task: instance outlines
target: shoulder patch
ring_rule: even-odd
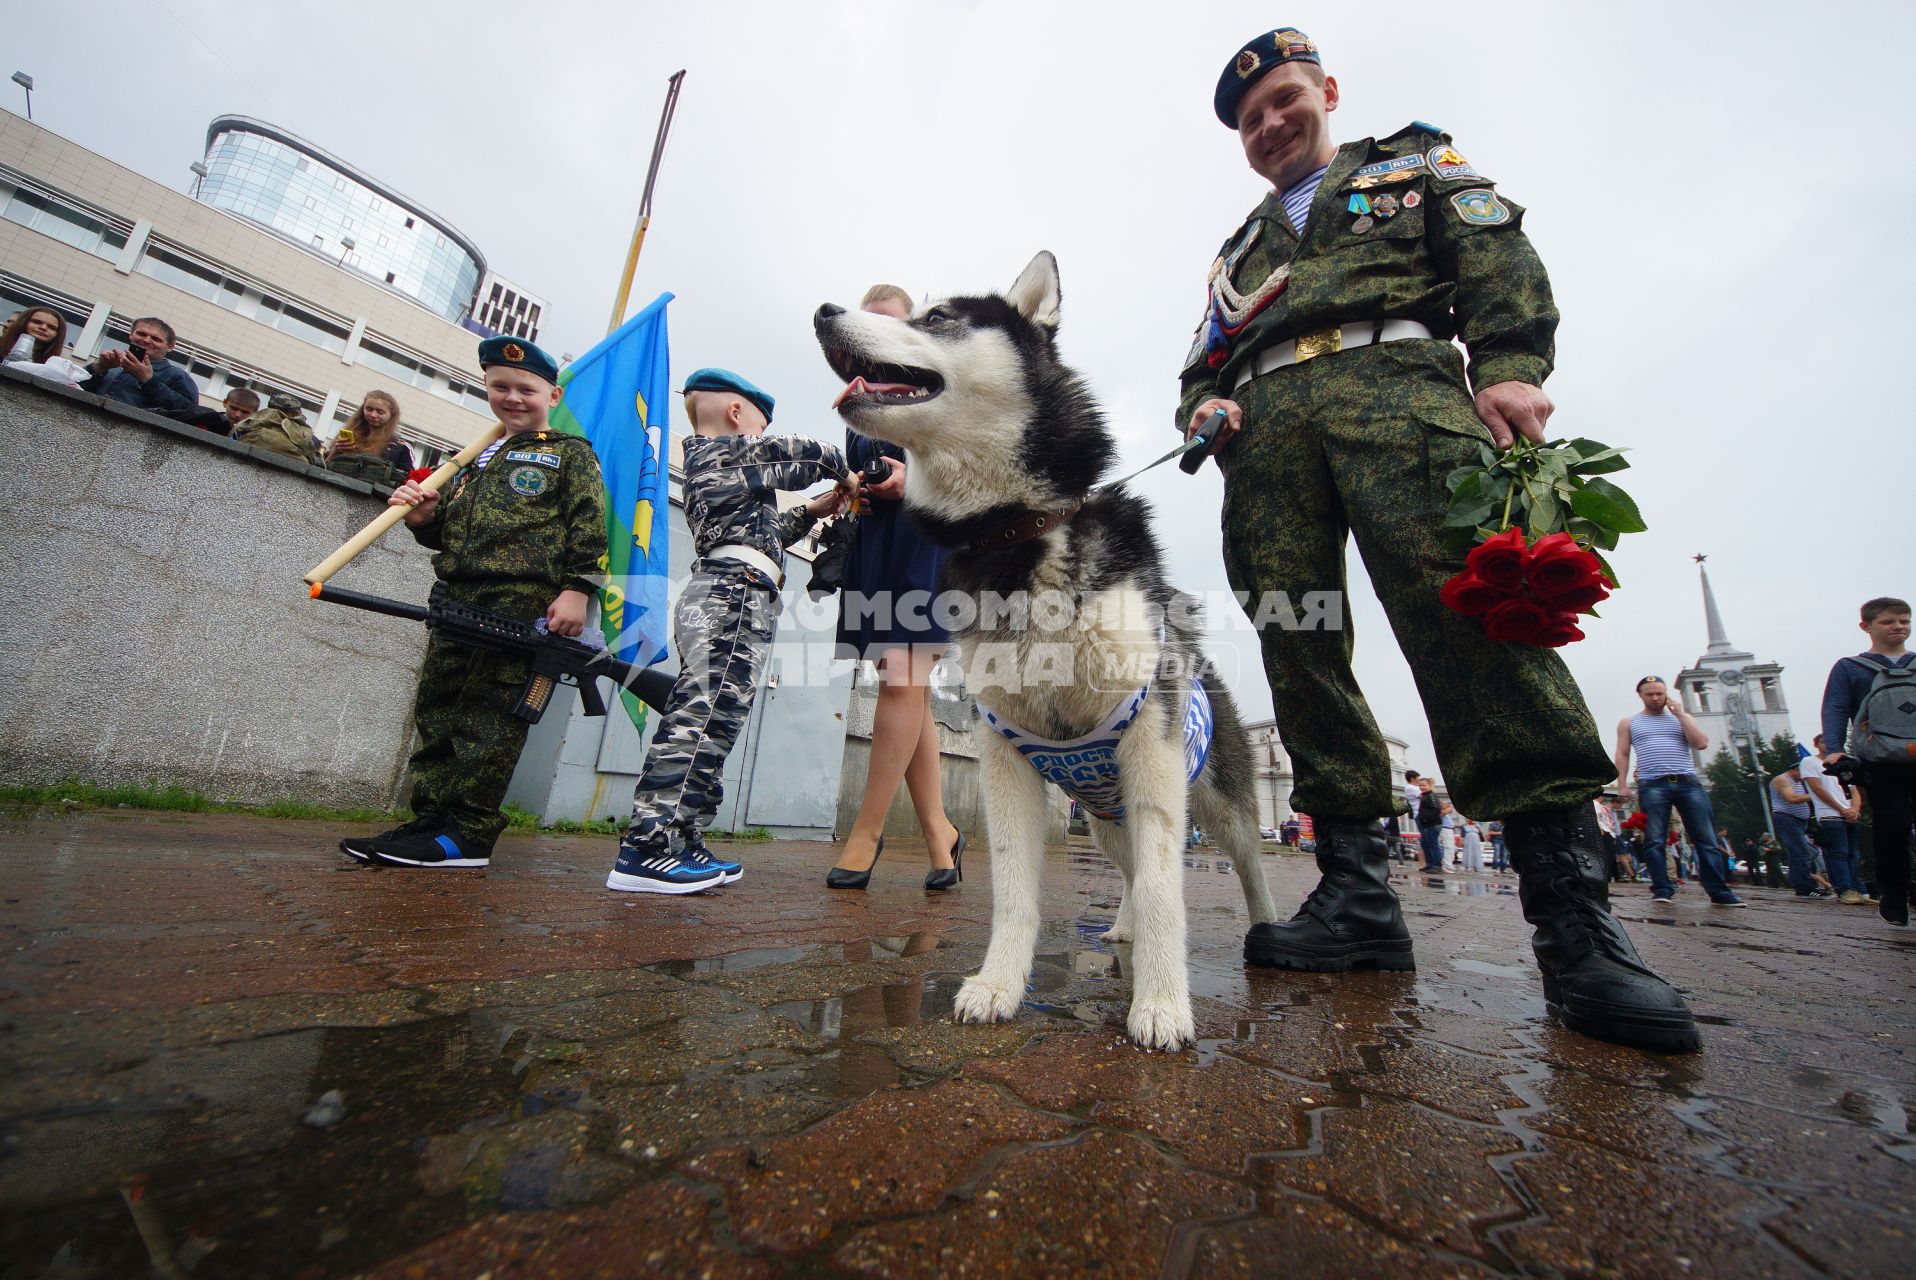
[[[1489,181],[1482,174],[1475,170],[1463,156],[1450,145],[1444,144],[1430,149],[1425,158],[1433,174],[1440,180],[1474,178],[1480,181]]]
[[[1451,203],[1465,223],[1483,226],[1499,225],[1511,221],[1512,215],[1491,190],[1484,188],[1473,188],[1458,193],[1451,197]]]
[[[562,460],[558,453],[532,450],[509,451],[505,456],[507,462],[527,462],[554,469],[561,468]]]

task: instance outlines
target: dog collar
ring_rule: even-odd
[[[966,549],[976,553],[1009,547],[1032,539],[1069,522],[1083,506],[1080,502],[1059,508],[1027,511],[991,532],[966,544]]]

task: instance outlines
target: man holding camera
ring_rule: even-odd
[[[1859,627],[1871,638],[1867,652],[1837,661],[1828,678],[1822,705],[1823,739],[1834,748],[1823,760],[1830,773],[1863,793],[1872,811],[1879,914],[1893,925],[1907,926],[1912,823],[1916,818],[1916,668],[1906,647],[1911,628],[1911,605],[1898,598],[1879,597],[1862,604]]]
[[[1343,587],[1346,534],[1355,536],[1382,604],[1417,679],[1448,788],[1463,811],[1501,816],[1549,1007],[1572,1030],[1620,1043],[1679,1051],[1701,1043],[1683,999],[1645,965],[1607,907],[1607,874],[1591,802],[1614,776],[1592,719],[1564,663],[1550,650],[1488,641],[1478,623],[1443,607],[1439,588],[1463,563],[1442,549],[1446,474],[1521,435],[1542,442],[1552,405],[1540,386],[1552,368],[1557,314],[1543,266],[1521,229],[1522,208],[1503,199],[1436,126],[1416,122],[1388,137],[1335,144],[1328,122],[1341,94],[1310,37],[1289,27],[1261,33],[1235,52],[1217,81],[1213,108],[1269,191],[1212,264],[1206,312],[1182,371],[1178,424],[1189,434],[1223,411],[1212,448],[1225,475],[1224,553],[1231,586],[1256,598]],[[1398,804],[1385,745],[1351,671],[1350,632],[1264,627],[1260,637],[1280,730],[1295,762],[1294,805],[1317,818],[1320,881],[1292,922],[1254,925],[1245,943],[1250,963],[1323,971],[1411,965],[1411,942],[1389,880],[1382,823]],[[1452,337],[1469,348],[1468,369]]]
[[[190,373],[182,366],[168,358],[176,342],[172,326],[154,316],[134,321],[125,350],[105,350],[91,367],[96,380],[90,388],[111,399],[159,413],[188,414],[200,408],[200,390]]]

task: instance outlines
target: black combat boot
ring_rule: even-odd
[[[1290,922],[1253,924],[1245,940],[1245,960],[1252,965],[1314,971],[1343,971],[1366,965],[1385,970],[1414,970],[1411,942],[1395,895],[1389,885],[1387,843],[1379,821],[1327,820],[1317,824],[1316,862],[1323,875]]]
[[[1512,867],[1519,873],[1523,915],[1536,929],[1531,943],[1541,972],[1548,1009],[1569,1029],[1594,1038],[1641,1048],[1677,1052],[1698,1051],[1702,1045],[1692,1014],[1679,994],[1644,963],[1609,908],[1603,855],[1593,808],[1585,804],[1506,817],[1505,838]]]

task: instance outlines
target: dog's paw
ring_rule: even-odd
[[[1133,1042],[1145,1049],[1174,1051],[1195,1039],[1194,1017],[1188,1002],[1168,1000],[1156,1001],[1136,999],[1130,1008],[1127,1023],[1127,1031]]]
[[[1008,988],[991,984],[980,975],[974,975],[963,983],[954,1004],[954,1016],[958,1022],[985,1023],[1009,1020],[1014,1016],[1022,1001],[1023,993],[1022,988]]]

